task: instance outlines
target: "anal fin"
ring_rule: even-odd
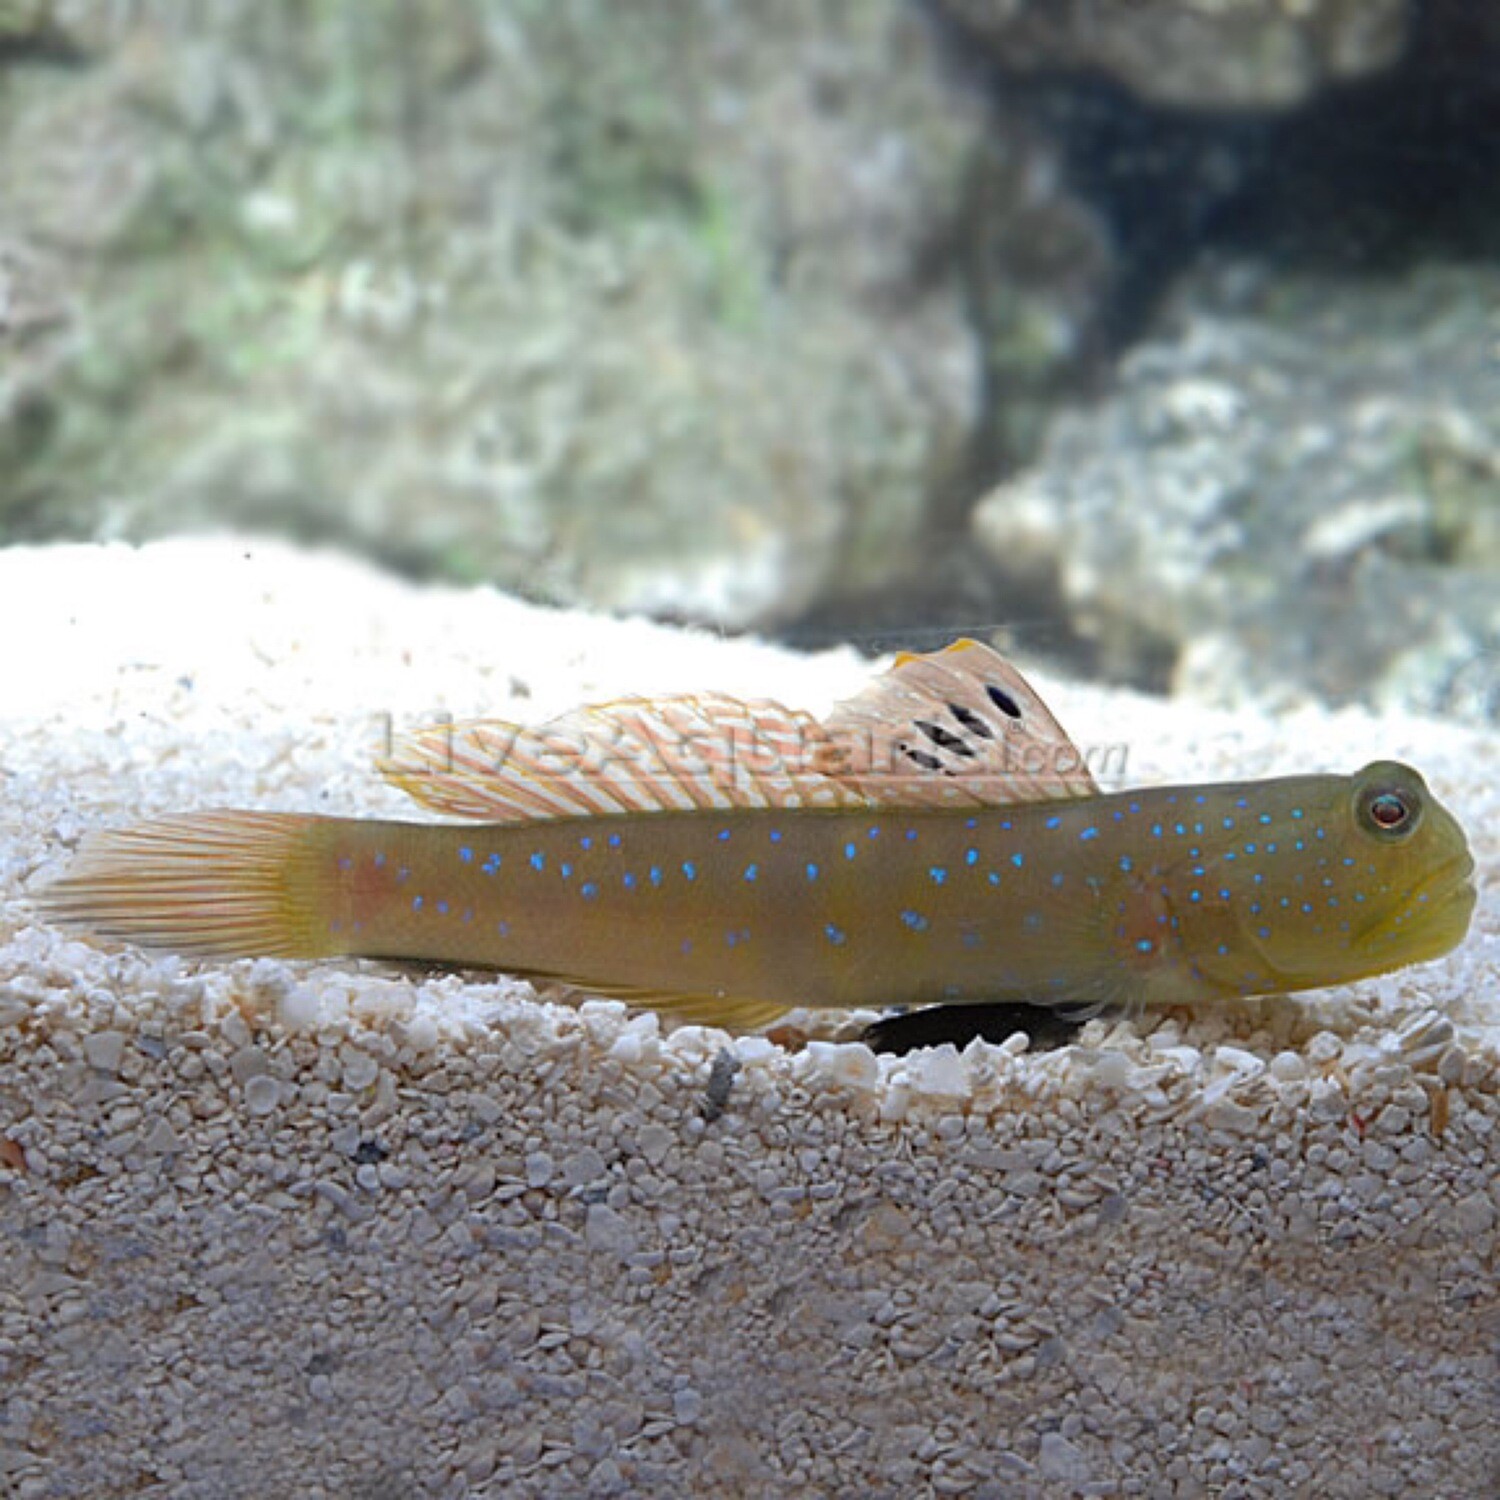
[[[786,1015],[791,1008],[783,1004],[749,998],[699,993],[680,993],[627,987],[580,983],[576,987],[582,992],[621,1000],[632,1006],[653,1010],[680,1023],[716,1026],[735,1031],[759,1030]]]

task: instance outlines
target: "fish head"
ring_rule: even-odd
[[[1322,830],[1318,869],[1300,874],[1286,858],[1266,870],[1264,919],[1244,922],[1245,937],[1275,979],[1287,989],[1338,984],[1438,958],[1456,947],[1467,934],[1476,899],[1473,858],[1460,823],[1434,796],[1419,772],[1397,761],[1378,761],[1350,777],[1317,778],[1318,789],[1302,819]]]

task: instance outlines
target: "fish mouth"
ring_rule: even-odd
[[[1409,890],[1395,913],[1373,920],[1360,935],[1360,941],[1368,943],[1371,952],[1398,947],[1408,954],[1407,962],[1443,955],[1459,944],[1466,935],[1477,900],[1474,859],[1466,849],[1438,867]]]
[[[1316,985],[1339,983],[1437,959],[1458,946],[1466,937],[1477,898],[1472,858],[1466,850],[1444,862],[1409,888],[1398,905],[1374,916],[1351,934],[1342,960],[1332,958],[1326,950],[1278,952],[1270,945],[1255,940],[1254,945],[1266,968],[1289,990]]]

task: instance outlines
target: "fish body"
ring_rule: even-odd
[[[420,960],[546,977],[706,1020],[761,1025],[793,1006],[857,1007],[1006,1001],[1081,1006],[1193,1003],[1337,983],[1444,953],[1464,936],[1473,904],[1472,862],[1460,827],[1409,767],[1381,761],[1359,773],[1100,793],[1047,783],[1051,795],[1000,803],[903,793],[900,801],[860,794],[833,805],[741,805],[659,807],[449,825],[235,812],[188,815],[108,836],[50,896],[51,911],[107,934],[187,951]]]

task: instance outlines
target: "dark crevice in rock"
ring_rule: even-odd
[[[1010,74],[985,61],[984,42],[953,20],[937,18],[958,76],[986,94],[994,107],[996,140],[1030,132],[1055,155],[1061,176],[1055,193],[1099,221],[1106,255],[1093,272],[1092,307],[1082,302],[1074,357],[1043,368],[1038,384],[1020,389],[1014,371],[988,357],[1004,341],[996,329],[1036,226],[995,223],[974,200],[955,248],[969,289],[968,306],[984,371],[984,416],[971,447],[961,504],[945,506],[909,581],[871,605],[845,605],[812,626],[831,634],[837,619],[882,638],[897,632],[902,615],[923,625],[984,619],[1001,597],[1007,636],[1083,672],[1120,669],[1070,625],[1062,595],[1033,578],[976,579],[967,524],[974,504],[994,484],[1024,469],[1035,458],[1042,430],[1060,405],[1105,395],[1121,357],[1157,325],[1165,301],[1192,266],[1221,257],[1277,270],[1389,275],[1429,260],[1492,257],[1500,247],[1500,206],[1492,187],[1500,177],[1500,21],[1466,0],[1428,0],[1415,8],[1406,55],[1385,74],[1324,90],[1307,105],[1284,112],[1184,109],[1144,103],[1110,80],[1065,74]],[[1165,639],[1149,665],[1129,670],[1136,686],[1160,688],[1170,680],[1175,651]],[[1032,284],[1045,285],[1047,266],[1032,268]],[[1074,274],[1074,266],[1053,264],[1055,279]]]

